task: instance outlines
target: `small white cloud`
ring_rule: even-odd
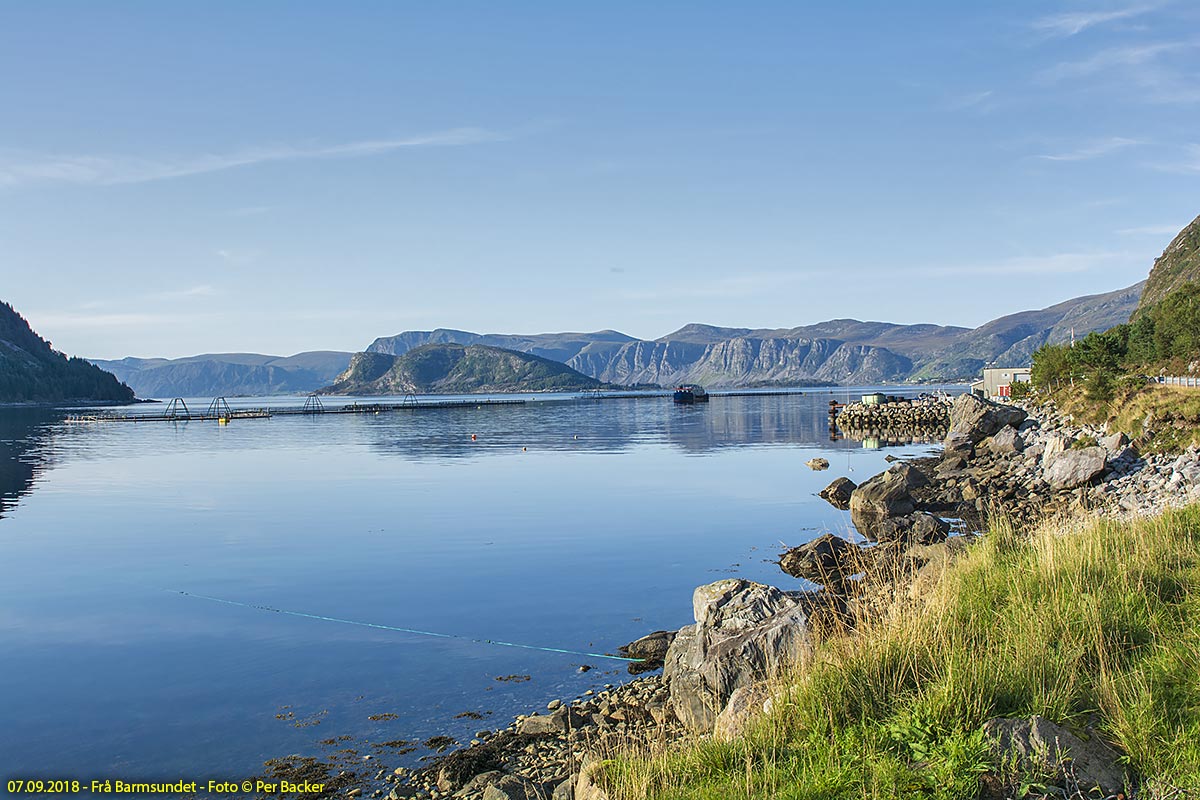
[[[1069,162],[1091,160],[1142,143],[1138,140],[1119,137],[1112,137],[1105,139],[1097,140],[1084,145],[1075,150],[1056,154],[1041,154],[1036,158],[1052,161],[1062,161]]]
[[[1031,26],[1035,31],[1057,37],[1068,37],[1076,35],[1089,28],[1111,22],[1133,18],[1152,10],[1153,6],[1143,5],[1108,11],[1090,11],[1061,13],[1042,17],[1034,21]]]

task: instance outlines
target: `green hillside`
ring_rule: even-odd
[[[126,403],[134,399],[134,392],[107,372],[80,358],[70,358],[56,351],[31,329],[27,321],[7,303],[0,303],[0,403],[34,403],[85,402]]]
[[[572,391],[600,387],[602,382],[577,372],[561,363],[534,355],[484,345],[443,343],[423,345],[396,357],[382,353],[359,353],[354,356],[349,366],[324,393],[337,394],[379,395],[403,393],[472,393],[550,391]]]
[[[1146,282],[1135,316],[1140,316],[1163,301],[1170,293],[1187,285],[1200,283],[1200,217],[1197,217],[1176,236],[1155,262]]]

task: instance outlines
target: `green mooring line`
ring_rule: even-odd
[[[445,639],[456,639],[475,643],[509,647],[627,662],[641,662],[643,659],[603,654],[509,642],[499,640],[476,638],[460,635],[427,631],[416,629],[332,617],[253,604],[177,590],[166,590],[183,596],[246,608],[317,620]]]

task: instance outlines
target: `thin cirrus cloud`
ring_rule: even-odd
[[[1162,55],[1194,47],[1194,44],[1178,41],[1163,41],[1134,45],[1128,45],[1105,48],[1084,59],[1062,62],[1044,71],[1038,76],[1041,82],[1053,84],[1070,79],[1084,78],[1101,73],[1117,70],[1134,71],[1135,77],[1144,74],[1145,69],[1159,60]]]
[[[1039,154],[1037,158],[1050,161],[1067,162],[1084,161],[1102,157],[1121,150],[1144,143],[1138,140],[1121,137],[1111,137],[1109,138],[1090,142],[1074,150],[1059,153],[1045,154]]]
[[[1069,37],[1074,36],[1090,28],[1107,23],[1133,18],[1153,10],[1154,6],[1142,5],[1107,11],[1090,11],[1061,13],[1042,17],[1034,21],[1030,26],[1036,31],[1053,37]]]
[[[1020,256],[987,263],[927,267],[916,270],[917,274],[936,277],[963,276],[1049,274],[1074,274],[1133,261],[1139,258],[1139,254],[1126,252],[1096,252],[1088,253],[1069,252],[1038,256]]]
[[[1150,225],[1118,229],[1116,233],[1123,236],[1139,236],[1143,235],[1148,236],[1173,236],[1180,232],[1185,226],[1184,224],[1165,224],[1161,225]]]
[[[0,153],[0,187],[43,182],[102,185],[142,183],[196,175],[267,163],[324,159],[366,157],[411,148],[459,146],[501,140],[498,134],[480,128],[458,128],[424,135],[402,138],[365,140],[321,146],[278,145],[252,148],[221,154],[152,158],[114,155],[53,155],[22,153]]]

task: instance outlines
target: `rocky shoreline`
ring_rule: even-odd
[[[1143,515],[1200,501],[1200,451],[1193,449],[1177,456],[1138,453],[1138,444],[1122,434],[1076,423],[1053,408],[994,403],[966,394],[954,400],[845,407],[838,419],[856,425],[869,418],[876,430],[887,430],[890,419],[901,429],[944,432],[942,456],[897,464],[859,485],[842,476],[820,493],[835,506],[849,510],[855,527],[868,542],[860,543],[829,533],[781,554],[781,571],[815,584],[792,592],[736,578],[697,587],[692,598],[695,623],[674,632],[658,631],[625,647],[629,656],[645,659],[640,669],[663,667],[663,671],[567,701],[554,700],[541,712],[517,717],[506,729],[479,732],[472,744],[415,770],[380,771],[369,785],[337,790],[345,796],[479,800],[606,800],[607,794],[592,780],[596,766],[616,752],[655,752],[691,737],[736,738],[748,720],[772,704],[771,680],[802,661],[818,639],[883,611],[900,598],[921,596],[955,555],[969,547],[988,516],[999,513],[1021,521],[1057,514]],[[994,746],[1017,758],[1041,738],[1070,735],[1043,719],[991,721],[984,731]],[[1114,754],[1095,752],[1095,769],[1083,777],[1108,790],[1119,777]]]

